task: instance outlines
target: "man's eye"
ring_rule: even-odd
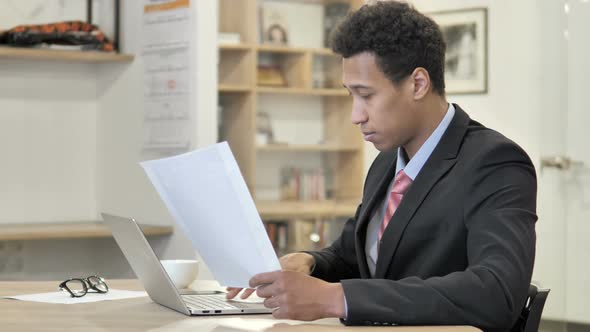
[[[360,95],[360,97],[364,99],[368,99],[374,95],[372,94],[363,94],[365,95]]]

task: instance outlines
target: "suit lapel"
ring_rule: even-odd
[[[389,184],[392,180],[395,172],[397,157],[397,149],[394,151],[386,152],[383,163],[373,166],[376,168],[371,170],[371,173],[385,175],[381,177],[377,176],[372,183],[367,182],[366,187],[369,190],[365,193],[369,198],[363,202],[363,206],[360,211],[355,230],[355,241],[357,260],[359,264],[360,273],[363,278],[368,278],[370,275],[366,259],[366,254],[365,249],[367,225],[370,220],[375,209],[375,205],[382,200]],[[370,181],[368,176],[367,181]]]
[[[384,278],[397,249],[400,241],[407,226],[415,213],[435,184],[452,168],[456,161],[456,157],[470,120],[468,116],[458,105],[454,105],[455,109],[455,114],[449,126],[441,138],[441,139],[405,195],[393,216],[383,235],[379,251],[375,274],[375,278]]]
[[[385,175],[371,184],[367,183],[367,188],[375,189],[367,193],[369,197],[364,204],[359,215],[359,221],[356,226],[356,231],[357,233],[361,232],[363,228],[365,228],[366,224],[370,219],[376,203],[382,200],[389,183],[391,182],[394,176],[397,158],[396,157],[397,152],[388,152],[392,157],[386,157],[386,161],[373,170],[377,174],[381,174]]]

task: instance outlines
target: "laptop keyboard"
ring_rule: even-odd
[[[234,303],[237,305],[234,305],[226,300],[224,295],[221,296],[217,295],[183,295],[182,297],[186,304],[193,309],[202,310],[212,310],[235,309],[240,309],[245,307],[243,306],[239,306],[239,303]]]

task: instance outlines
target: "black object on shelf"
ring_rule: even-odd
[[[113,9],[113,16],[114,20],[112,30],[113,34],[110,38],[114,46],[114,50],[118,53],[120,52],[120,44],[119,46],[120,38],[120,0],[87,0],[87,22],[91,24],[97,24],[93,22],[94,17],[93,13],[93,9],[95,2],[99,3],[103,2],[111,2]],[[108,31],[109,31],[108,27],[102,27]]]

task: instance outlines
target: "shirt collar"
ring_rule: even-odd
[[[442,136],[450,124],[455,112],[453,104],[449,103],[449,106],[445,115],[437,127],[432,133],[409,162],[407,162],[401,146],[398,148],[397,155],[396,174],[402,170],[414,181],[420,171],[428,159],[439,142]]]

